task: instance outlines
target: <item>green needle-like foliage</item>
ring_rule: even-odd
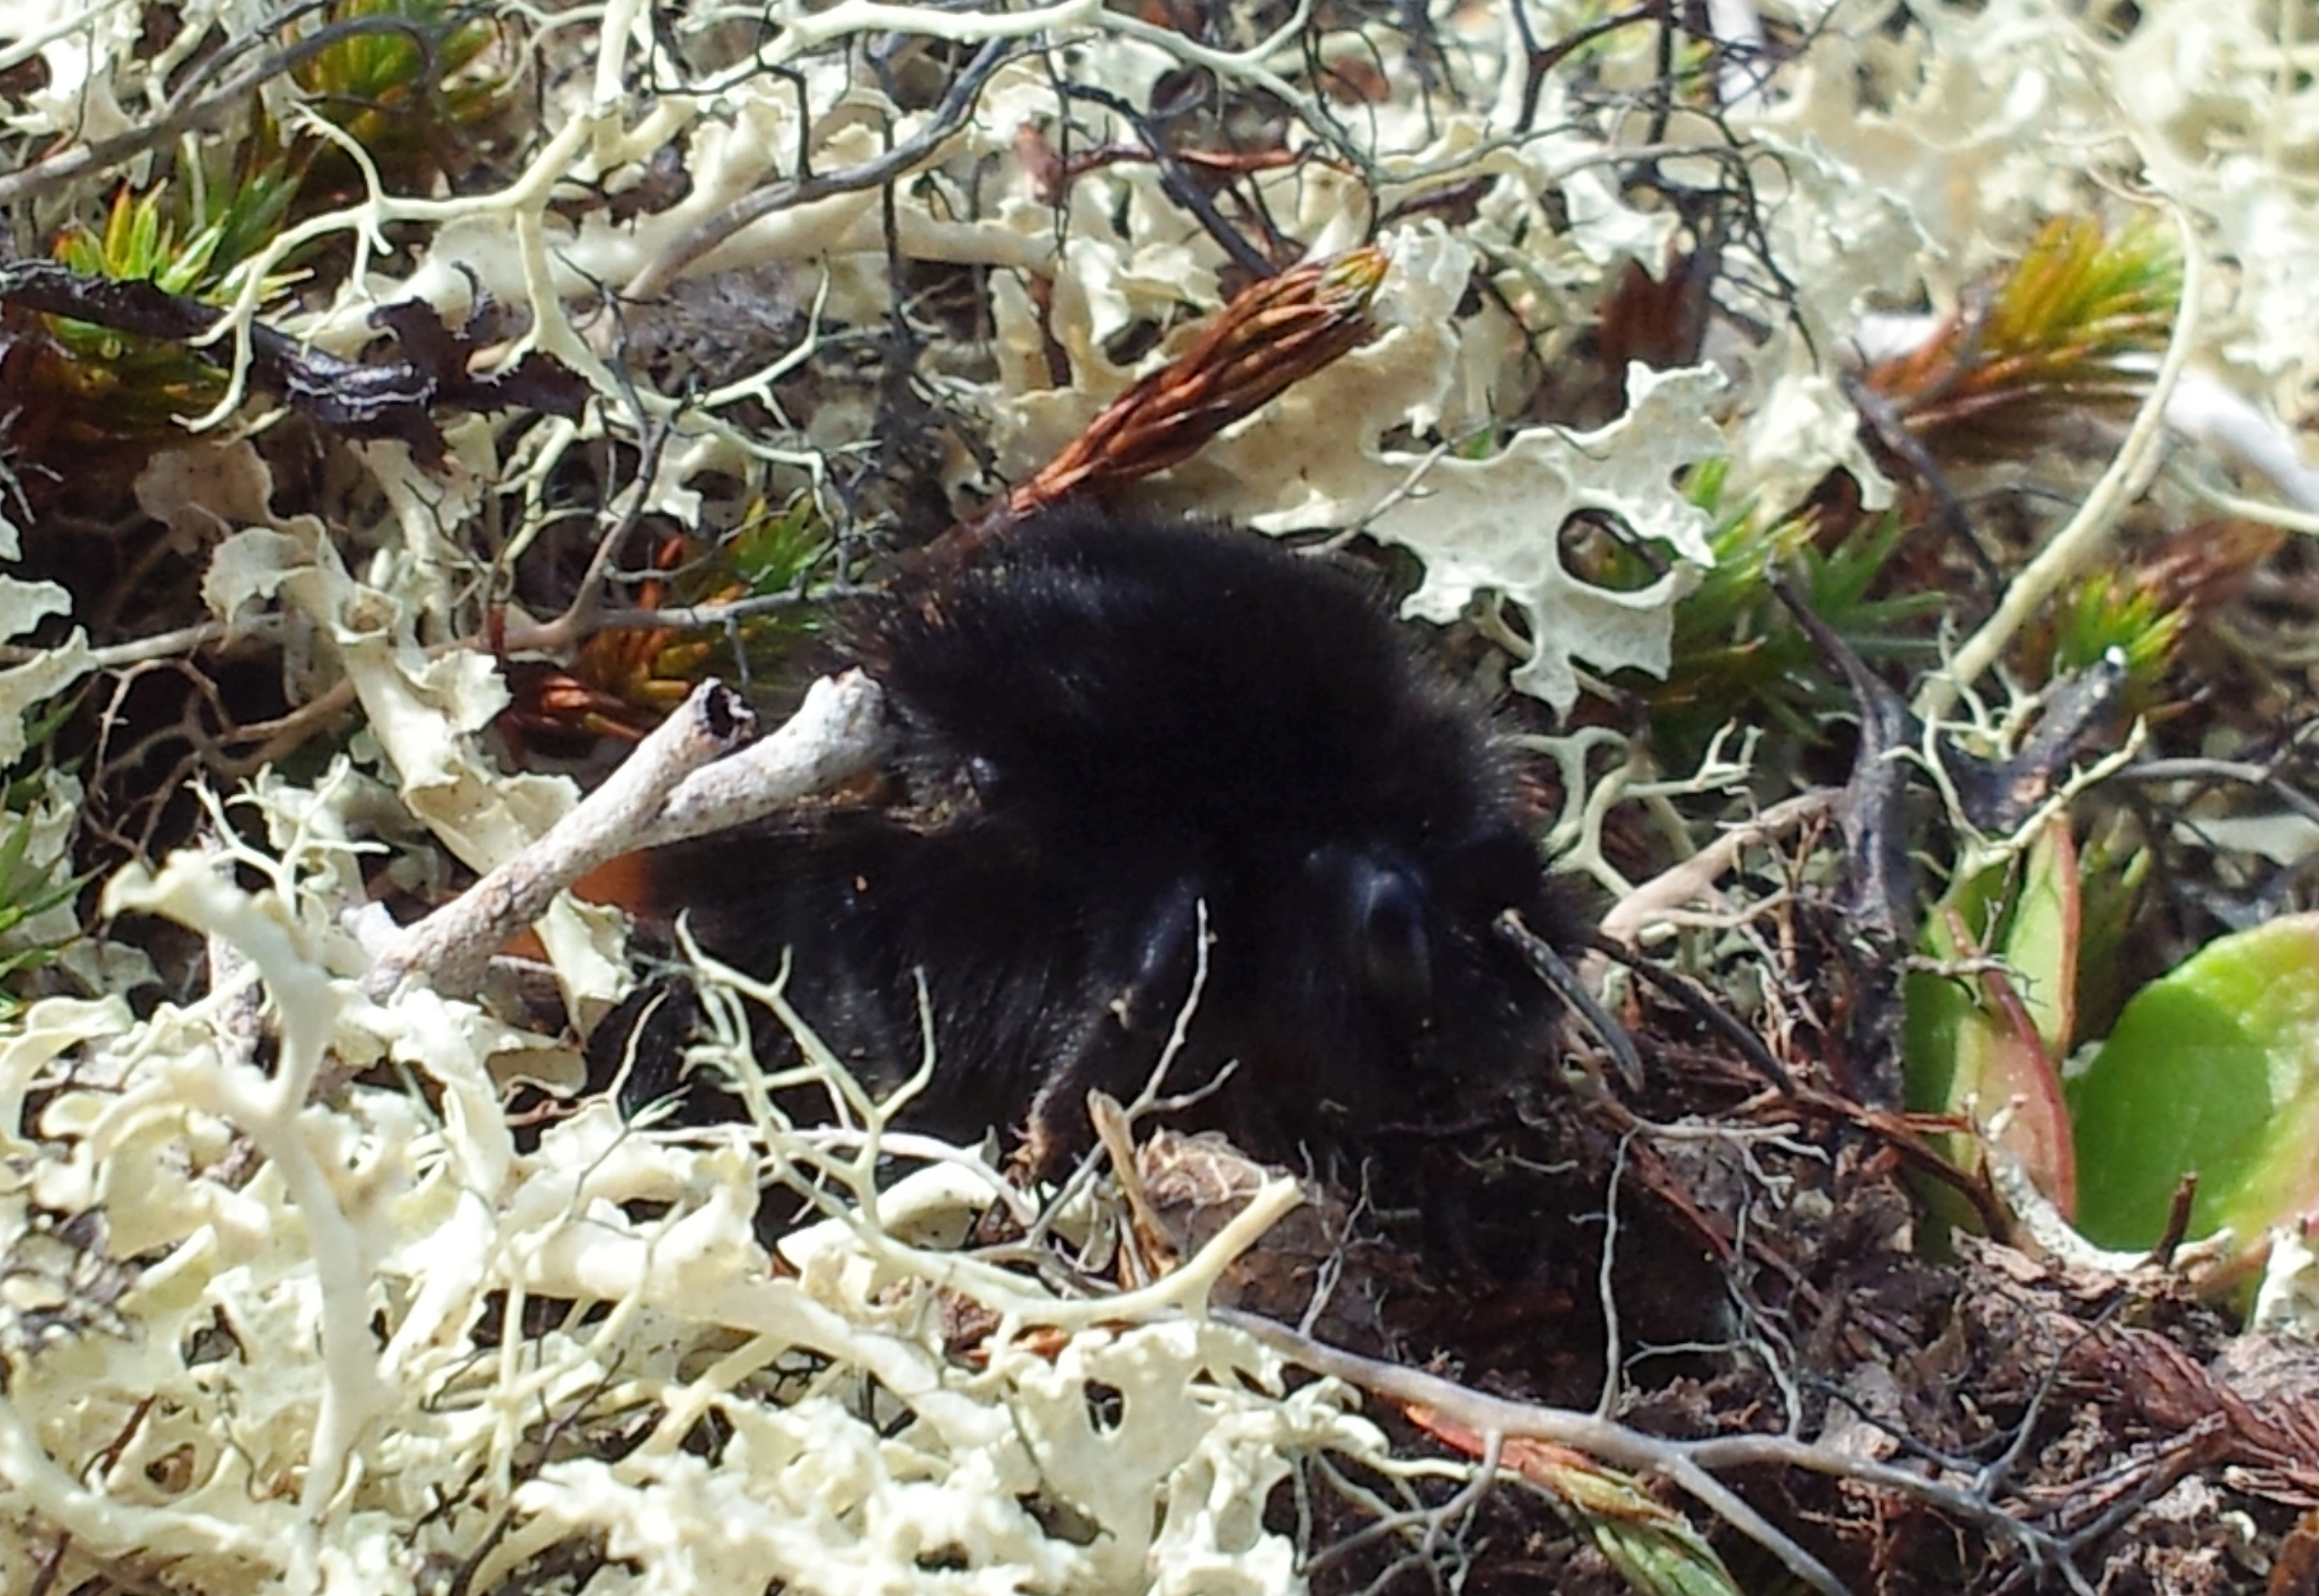
[[[37,829],[31,815],[16,816],[0,834],[0,1021],[14,1015],[21,1000],[9,987],[16,975],[50,964],[60,951],[59,945],[41,940],[26,940],[22,932],[28,922],[71,900],[90,878],[60,874],[51,864],[32,862],[29,852]]]
[[[459,133],[492,114],[503,99],[506,79],[481,63],[500,33],[496,23],[470,6],[433,0],[338,0],[315,26],[335,36],[294,68],[292,77],[313,109],[361,144],[388,185],[401,190],[418,188],[443,168]],[[349,170],[320,173],[320,185],[335,191],[356,175]]]
[[[16,977],[52,963],[72,934],[59,939],[50,928],[34,928],[31,923],[74,899],[93,874],[71,872],[68,839],[62,858],[52,842],[34,852],[43,826],[36,810],[54,793],[47,762],[52,738],[75,710],[78,695],[67,693],[33,715],[24,728],[29,746],[36,751],[0,781],[0,1023],[14,1015],[23,1002]]]
[[[67,318],[42,317],[46,340],[22,356],[14,384],[26,399],[42,403],[64,442],[160,440],[177,434],[178,418],[209,409],[224,392],[224,378],[214,365],[182,345],[146,338]],[[221,193],[214,215],[190,215],[166,185],[138,193],[118,190],[101,227],[70,224],[56,238],[55,258],[86,276],[151,283],[167,293],[217,302],[224,297],[233,260],[222,248],[231,239],[249,237],[248,211],[265,209],[271,195],[254,200]]]
[[[1906,530],[1895,518],[1863,521],[1848,537],[1823,548],[1818,526],[1809,514],[1765,523],[1752,503],[1719,507],[1726,468],[1719,461],[1698,471],[1689,489],[1693,501],[1721,517],[1710,537],[1717,563],[1676,608],[1670,669],[1663,682],[1638,678],[1629,683],[1649,705],[1654,740],[1670,768],[1689,768],[1726,725],[1773,723],[1809,742],[1819,741],[1826,720],[1853,707],[1846,688],[1768,585],[1771,573],[1782,573],[1809,608],[1871,663],[1924,652],[1924,621],[1941,606],[1938,592],[1875,597],[1877,583]],[[1602,579],[1618,586],[1646,576],[1639,558],[1620,550]]]
[[[2044,442],[2052,424],[2088,406],[2131,404],[2147,389],[2148,374],[2140,365],[2166,347],[2179,303],[2183,268],[2170,235],[2160,223],[2140,219],[2113,235],[2095,218],[2056,218],[2043,230],[2018,263],[1934,338],[1910,355],[1880,364],[1866,374],[1866,385],[1885,397],[1905,426],[1937,455],[1966,458],[2014,458]]]
[[[809,496],[802,496],[780,512],[758,503],[722,547],[721,560],[753,598],[799,591],[814,569],[826,560],[832,547],[827,527]]]
[[[2055,612],[2052,668],[2054,676],[2080,672],[2104,660],[2115,649],[2123,656],[2126,673],[2128,705],[2144,705],[2156,690],[2176,654],[2188,617],[2182,609],[2169,607],[2163,596],[2124,573],[2104,572],[2089,577],[2060,601]]]

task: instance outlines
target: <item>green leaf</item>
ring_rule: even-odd
[[[2319,915],[2299,915],[2222,938],[2135,995],[2089,1069],[2068,1088],[2085,1176],[2077,1223],[2089,1240],[2118,1249],[2148,1247],[2161,1240],[2178,1182],[2194,1172],[2199,1182],[2188,1224],[2193,1238],[2229,1226],[2251,1249],[2271,1227],[2319,1213]]]
[[[2139,825],[2129,812],[2116,809],[2098,823],[2081,851],[2081,924],[2076,986],[2076,1036],[2098,1037],[2111,1030],[2131,993],[2132,970],[2125,952],[2135,933],[2143,890],[2152,867],[2153,856],[2143,842]]]
[[[2076,965],[2081,929],[2080,871],[2076,849],[2067,816],[2056,816],[2035,839],[2026,857],[2004,944],[2004,957],[2046,1057],[2057,1060],[2067,1052],[2074,1032]]]
[[[2056,816],[2018,859],[1961,874],[1927,919],[1922,951],[1937,968],[1912,970],[1906,980],[1905,1074],[1908,1107],[1916,1112],[1969,1119],[2019,1160],[2031,1179],[2066,1216],[2077,1204],[2078,1158],[2056,1063],[2069,1044],[2075,1012],[2075,975],[2081,924],[2077,855],[2066,817]],[[1972,1137],[1951,1136],[1942,1150],[1963,1168],[1977,1168],[1979,1149]]]

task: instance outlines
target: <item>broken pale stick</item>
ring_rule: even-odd
[[[832,789],[870,767],[883,753],[886,743],[882,693],[876,682],[856,669],[814,681],[792,718],[769,735],[736,753],[691,771],[680,781],[632,848],[662,845],[737,825]]]
[[[408,977],[418,974],[446,996],[465,996],[479,985],[492,956],[579,878],[622,855],[752,820],[831,787],[872,764],[883,748],[881,696],[876,684],[858,671],[815,682],[795,717],[768,736],[723,758],[745,740],[754,717],[735,693],[714,680],[703,683],[600,786],[544,835],[487,873],[456,899],[396,933],[364,983],[368,996],[382,1000]]]
[[[1808,791],[1774,805],[1749,821],[1730,827],[1701,851],[1632,890],[1604,915],[1598,928],[1603,938],[1633,946],[1674,911],[1709,894],[1722,877],[1736,868],[1744,851],[1771,840],[1829,811],[1840,795],[1834,789],[1821,789]],[[1590,955],[1586,968],[1600,971],[1601,955]]]

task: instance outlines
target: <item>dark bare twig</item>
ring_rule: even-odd
[[[393,334],[404,357],[399,360],[348,360],[307,347],[277,329],[254,320],[249,329],[250,378],[296,410],[347,438],[402,440],[426,464],[440,464],[445,443],[432,413],[438,408],[491,410],[520,406],[565,417],[579,416],[592,389],[553,356],[534,349],[506,372],[478,375],[468,369],[490,320],[483,302],[463,326],[452,328],[430,304],[414,299],[372,311],[368,324]],[[43,312],[99,324],[117,330],[187,345],[201,358],[221,368],[231,365],[232,353],[199,342],[226,320],[226,311],[190,297],[168,293],[151,283],[87,276],[56,262],[27,260],[0,265],[0,298]]]
[[[1921,438],[1909,429],[1889,397],[1848,372],[1840,378],[1842,389],[1875,439],[1914,471],[1934,497],[1936,518],[1954,547],[1970,561],[1988,593],[2001,591],[2004,578],[1972,522],[1970,515],[1945,470]]]
[[[1639,5],[1582,27],[1546,48],[1538,44],[1530,26],[1526,0],[1514,0],[1514,19],[1529,54],[1522,102],[1514,126],[1525,133],[1533,128],[1545,80],[1557,66],[1584,46],[1610,33],[1658,16],[1663,7],[1654,3]]]
[[[561,1416],[551,1416],[530,1457],[512,1470],[512,1483],[519,1484],[533,1477],[555,1456],[555,1444],[566,1431],[578,1429],[593,1407],[625,1373],[618,1357],[607,1361],[600,1376],[591,1388],[578,1396]],[[519,1519],[512,1507],[502,1507],[472,1551],[458,1564],[455,1575],[446,1588],[445,1596],[467,1596],[476,1574]]]
[[[2116,778],[2139,783],[2162,783],[2181,780],[2206,783],[2233,782],[2261,787],[2303,817],[2319,824],[2319,800],[2282,776],[2277,761],[2268,763],[2202,757],[2180,757],[2139,761],[2118,771]]]
[[[1656,964],[1624,944],[1598,935],[1589,939],[1589,946],[1647,981],[1733,1043],[1766,1081],[1792,1095],[1796,1088],[1795,1078],[1751,1029],[1728,1012],[1700,983],[1682,973]]]
[[[200,92],[232,61],[257,49],[268,32],[328,5],[329,0],[309,0],[280,14],[262,29],[230,41],[187,77],[158,115],[113,136],[72,145],[0,177],[0,207],[11,206],[81,177],[114,167],[175,141],[184,134],[205,131],[243,107],[259,86],[349,37],[389,32],[411,37],[423,53],[428,81],[433,81],[434,41],[426,30],[402,15],[390,13],[340,18],[266,54],[205,95]]]
[[[1718,1473],[1749,1467],[1791,1468],[1854,1483],[1928,1503],[2014,1542],[2036,1564],[2076,1574],[2070,1555],[2079,1537],[2064,1540],[2017,1518],[1975,1490],[1782,1434],[1745,1433],[1683,1440],[1654,1437],[1590,1413],[1511,1400],[1483,1393],[1437,1375],[1337,1348],[1262,1316],[1238,1310],[1213,1307],[1210,1317],[1250,1334],[1293,1362],[1399,1402],[1433,1409],[1481,1433],[1540,1439],[1572,1447],[1616,1468],[1661,1474],[1781,1561],[1800,1581],[1829,1596],[1841,1596],[1847,1589],[1833,1572],[1750,1508],[1715,1477]]]
[[[590,619],[589,633],[622,629],[720,630],[745,621],[814,605],[857,597],[877,591],[874,587],[853,582],[835,582],[809,589],[795,587],[778,592],[722,601],[658,609],[609,609],[597,610]],[[510,648],[515,647],[514,634],[510,633]]]
[[[1187,212],[1234,263],[1255,278],[1269,277],[1278,267],[1277,264],[1228,222],[1207,193],[1190,176],[1185,161],[1172,149],[1155,118],[1143,114],[1123,98],[1095,86],[1057,78],[1057,88],[1066,97],[1101,105],[1132,127],[1152,160],[1167,194]]]
[[[1908,849],[1908,834],[1900,812],[1910,771],[1904,756],[1917,745],[1921,726],[1899,694],[1871,670],[1849,644],[1810,609],[1793,583],[1780,573],[1770,573],[1766,581],[1820,653],[1842,672],[1857,705],[1859,742],[1852,776],[1837,811],[1846,846],[1846,891],[1849,907],[1871,933],[1900,944],[1908,940],[1915,899],[1914,869]]]
[[[802,172],[758,190],[696,225],[641,271],[625,291],[628,299],[650,299],[665,291],[686,269],[746,227],[777,212],[840,194],[862,191],[892,182],[931,156],[963,125],[985,83],[1013,50],[1015,41],[997,37],[988,41],[960,73],[925,124],[873,159],[817,176]]]
[[[1824,1596],[1848,1596],[1848,1589],[1834,1573],[1716,1479],[1697,1455],[1721,1441],[1665,1441],[1594,1415],[1509,1400],[1478,1393],[1439,1375],[1344,1351],[1255,1314],[1217,1307],[1211,1317],[1252,1336],[1294,1362],[1397,1402],[1436,1410],[1484,1435],[1535,1438],[1569,1447],[1618,1468],[1662,1474],[1736,1529],[1773,1555],[1791,1573]],[[1779,1447],[1782,1438],[1764,1436],[1730,1438]],[[1880,1465],[1860,1462],[1861,1468],[1881,1472]],[[1899,1476],[1912,1484],[1925,1483],[1909,1475]]]
[[[629,500],[600,537],[571,602],[553,621],[510,631],[501,642],[506,652],[556,652],[574,647],[595,632],[607,629],[600,610],[601,597],[618,551],[627,543],[642,518],[671,428],[671,423],[645,421],[640,427],[640,452]],[[666,624],[656,620],[646,624],[656,627]]]

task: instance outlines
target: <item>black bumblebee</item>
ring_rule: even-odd
[[[947,562],[934,560],[841,620],[841,652],[883,684],[897,738],[889,789],[874,801],[825,809],[646,854],[644,872],[661,912],[684,911],[707,951],[768,977],[790,955],[789,1001],[871,1087],[898,1082],[921,1059],[919,973],[933,1013],[936,1071],[908,1123],[970,1141],[993,1125],[1027,1125],[1031,1164],[1046,1170],[1088,1142],[1087,1089],[1134,1096],[1192,997],[1205,924],[1206,974],[1164,1089],[1184,1094],[1232,1072],[1181,1117],[1223,1129],[1250,1151],[1290,1158],[1300,1145],[1340,1146],[1385,1120],[1422,1120],[1461,1084],[1543,1059],[1559,1004],[1493,927],[1509,908],[1550,942],[1570,944],[1577,921],[1548,873],[1485,704],[1412,643],[1362,581],[1245,531],[1075,507],[1039,514]],[[683,1089],[695,1116],[731,1110],[721,1092],[679,1081],[666,1026],[629,1044],[633,1008],[598,1032],[599,1072],[630,1050],[629,1105]]]

